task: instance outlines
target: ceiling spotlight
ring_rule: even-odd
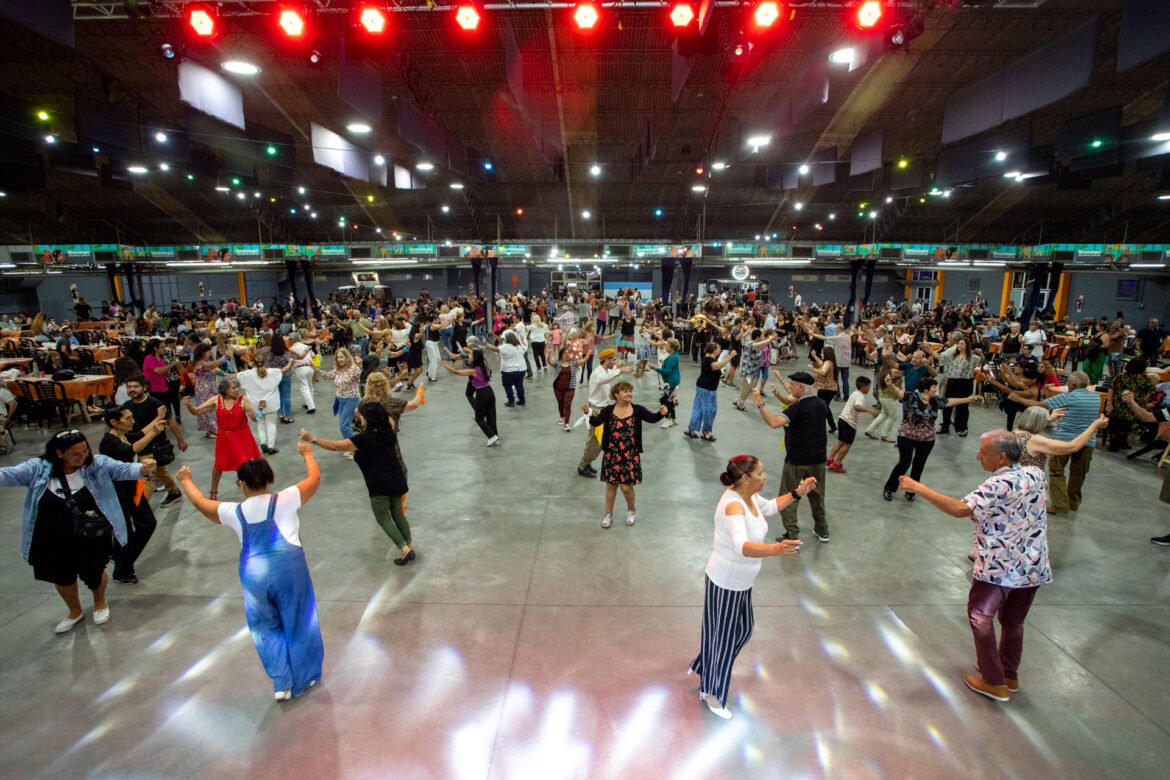
[[[685,3],[677,3],[670,12],[669,16],[674,27],[687,27],[694,19],[694,11],[690,5]]]
[[[360,23],[366,30],[369,34],[379,34],[383,33],[385,29],[386,19],[382,11],[372,6],[365,6],[361,10],[358,18]]]
[[[371,202],[370,203],[374,202],[374,197],[372,194],[368,194],[370,195],[367,195],[367,202]]]
[[[849,47],[834,50],[829,56],[829,62],[837,64],[852,64],[855,52],[853,48]]]
[[[520,216],[524,214],[524,209],[522,208],[517,208],[515,211],[516,215]]]
[[[307,203],[303,205],[303,209],[306,211],[311,211],[311,205]]]
[[[456,13],[456,20],[459,26],[465,30],[473,30],[477,28],[479,21],[479,15],[474,5],[468,3],[458,6]]]
[[[231,73],[239,75],[255,75],[260,73],[260,68],[252,63],[236,60],[230,60],[221,63],[221,68]]]
[[[459,182],[453,182],[448,186],[454,190],[461,190],[464,188],[464,184]]]
[[[278,24],[286,36],[297,38],[303,35],[305,28],[305,21],[300,12],[291,8],[285,8],[280,10],[277,21]]]
[[[942,197],[947,198],[951,197],[952,191],[953,190],[948,189],[942,193]]]
[[[258,198],[262,197],[262,193],[257,191],[257,192],[252,193],[254,198]]]
[[[416,169],[425,172],[430,171],[434,169],[434,165],[427,161],[421,161],[416,164]]]
[[[168,163],[163,162],[159,165],[159,169],[164,172],[170,171],[170,167]]]
[[[823,226],[819,223],[815,223],[815,229],[819,231],[823,230]]]
[[[891,196],[887,196],[885,201],[888,205],[889,204],[893,203],[893,197]]]
[[[655,217],[661,217],[663,214],[663,209],[659,208],[656,208],[654,212]]]
[[[1165,201],[1166,200],[1170,200],[1170,194],[1163,194],[1156,197],[1158,198],[1156,199]]]
[[[210,9],[199,7],[189,9],[187,16],[188,25],[194,31],[196,35],[202,38],[209,38],[214,36],[216,31],[216,17]]]
[[[756,8],[753,14],[756,26],[763,28],[770,27],[779,17],[780,13],[778,3],[771,0],[763,0]]]
[[[338,223],[339,226],[344,227],[345,227],[346,224],[344,219],[340,219]]]
[[[726,168],[726,164],[721,161],[713,162],[711,166],[713,170],[723,170]]]
[[[768,145],[771,140],[771,134],[763,134],[751,136],[747,139],[747,144],[752,147],[753,152],[758,152],[760,147]]]
[[[54,135],[50,134],[45,136],[44,139],[47,144],[53,144],[57,141]]]
[[[37,112],[37,117],[42,121],[49,121],[50,115],[45,111],[42,110]]]
[[[1151,140],[1155,142],[1161,142],[1170,141],[1170,132],[1161,132],[1152,136]]]
[[[318,49],[311,49],[307,56],[308,60],[311,64],[315,65],[320,63],[323,57],[322,52]]]
[[[483,165],[484,170],[490,171],[493,170],[493,163],[489,160],[484,160]]]
[[[298,189],[299,194],[303,194],[302,195],[306,193],[306,188],[302,186],[301,185]]]
[[[278,151],[276,146],[270,145],[266,147],[266,153],[270,156],[275,156]]]
[[[696,184],[691,187],[692,191],[697,193],[706,192],[706,186],[701,184]]]
[[[96,146],[92,146],[92,152],[96,154],[100,153],[100,147]]]
[[[163,58],[168,60],[173,59],[176,55],[174,47],[169,43],[164,43],[160,45],[160,53]]]
[[[877,0],[866,0],[858,6],[856,14],[856,22],[858,26],[864,29],[872,29],[880,19],[883,13],[882,3]]]
[[[704,168],[701,166],[697,166],[695,170],[696,174],[699,175],[703,175],[704,173]]]
[[[1095,139],[1091,141],[1090,146],[1093,148],[1099,148],[1103,145],[1103,141],[1100,139]]]
[[[378,234],[382,234],[382,229],[377,227],[375,232]]]
[[[868,216],[872,219],[874,219],[878,216],[878,212],[874,211],[870,211]]]
[[[1005,161],[1008,156],[1006,152],[1002,151],[997,151],[995,154],[995,159],[997,162],[1001,162]]]
[[[215,186],[215,191],[220,192],[229,192],[231,188],[221,185]]]
[[[374,158],[375,164],[380,166],[385,164],[385,159],[383,155],[377,154]]]
[[[904,159],[900,159],[897,164],[899,169],[904,169],[908,167],[908,160]]]
[[[366,134],[371,132],[371,126],[365,123],[359,122],[355,122],[347,125],[347,130],[352,133],[357,134]]]
[[[802,210],[803,208],[803,203],[801,202],[795,202],[794,205],[794,209],[798,211]]]
[[[828,219],[831,220],[835,220],[835,213],[831,213],[828,215]]]
[[[237,192],[236,195],[238,200],[244,200],[246,195],[242,192]]]
[[[598,12],[592,3],[586,2],[577,4],[573,17],[578,27],[582,29],[593,29],[598,19]]]
[[[149,171],[146,167],[139,165],[127,166],[127,172],[134,174],[145,174]]]
[[[1016,178],[1020,176],[1021,172],[1022,171],[1014,170],[1003,173],[1003,178]]]
[[[600,176],[601,172],[601,167],[595,163],[590,168],[590,174],[595,177]]]
[[[318,216],[317,212],[311,212],[310,216],[312,219],[316,219]]]
[[[441,206],[441,211],[444,213],[449,213],[450,209],[451,208],[447,205],[445,204]]]
[[[165,143],[168,139],[166,133],[159,131],[161,132],[156,132],[155,136],[155,140],[160,143]]]
[[[809,166],[806,164],[801,164],[798,169],[799,175],[807,175],[810,170]]]
[[[581,215],[583,219],[587,220],[591,218],[591,212],[588,210],[582,210]]]

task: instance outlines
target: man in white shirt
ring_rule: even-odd
[[[795,310],[799,311],[803,304],[803,300],[799,292],[795,292],[793,304]]]
[[[1033,359],[1039,360],[1043,357],[1044,351],[1044,345],[1047,340],[1046,334],[1040,327],[1039,323],[1033,320],[1030,324],[1028,329],[1021,338],[1022,344],[1029,349],[1029,353]]]
[[[588,405],[582,411],[591,415],[614,403],[610,396],[611,387],[622,374],[633,372],[633,367],[628,365],[618,366],[613,349],[604,349],[599,354],[600,364],[592,373],[589,383]],[[589,426],[584,452],[577,468],[580,477],[595,478],[598,474],[591,464],[601,452],[601,447],[596,434],[596,428]]]

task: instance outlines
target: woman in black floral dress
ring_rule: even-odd
[[[610,397],[616,402],[591,416],[590,425],[601,428],[601,446],[603,453],[601,479],[605,484],[605,514],[602,521],[602,528],[609,528],[612,523],[612,512],[617,491],[620,487],[627,504],[626,525],[633,526],[636,519],[634,486],[640,483],[642,476],[640,459],[643,422],[653,423],[659,421],[667,412],[666,407],[660,405],[659,410],[654,412],[632,402],[633,386],[627,382],[617,382],[611,390]]]

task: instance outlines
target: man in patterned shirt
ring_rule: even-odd
[[[1000,429],[984,433],[977,457],[984,469],[993,475],[961,500],[943,495],[903,475],[900,480],[900,489],[921,495],[941,511],[958,518],[971,518],[975,524],[976,557],[967,608],[976,648],[978,673],[963,676],[968,689],[998,701],[1007,701],[1010,693],[1019,690],[1018,672],[1022,651],[1024,622],[1039,586],[1052,581],[1048,550],[1045,475],[1041,469],[1017,465],[1023,450],[1017,438],[1009,431]],[[997,649],[994,621],[998,614],[1003,637]]]

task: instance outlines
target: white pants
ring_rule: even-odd
[[[440,342],[427,340],[425,344],[427,365],[427,376],[430,382],[436,381],[437,375],[438,363],[440,359]]]
[[[278,409],[279,404],[266,409],[261,415],[257,423],[257,438],[260,445],[265,445],[275,448],[277,426],[279,414]]]
[[[298,366],[293,369],[293,378],[294,384],[300,391],[303,404],[307,406],[309,410],[315,410],[315,402],[312,389],[312,379],[314,372],[314,368],[310,365]]]

